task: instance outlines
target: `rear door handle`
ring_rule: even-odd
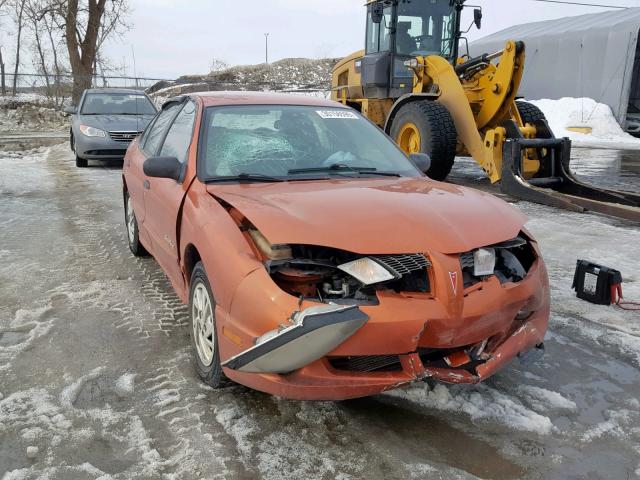
[[[143,187],[147,190],[151,189],[150,188],[150,182],[147,180],[146,179],[143,183]]]

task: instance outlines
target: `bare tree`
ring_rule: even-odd
[[[73,79],[72,101],[76,104],[84,90],[91,87],[95,68],[97,54],[104,41],[114,34],[122,31],[126,26],[125,17],[129,10],[128,0],[58,0],[58,13],[65,28],[65,37]]]
[[[21,42],[22,32],[24,24],[24,12],[26,0],[14,0],[13,6],[14,10],[14,20],[16,27],[16,38],[15,63],[12,93],[14,97],[17,93],[17,86],[18,74],[20,63]]]
[[[42,23],[46,31],[49,41],[49,45],[53,59],[53,69],[55,74],[54,83],[54,100],[56,105],[60,104],[62,100],[61,76],[62,72],[61,60],[59,57],[58,50],[60,43],[60,37],[55,34],[60,30],[56,29],[55,18],[55,13],[52,11],[48,11],[43,14]]]
[[[5,66],[2,55],[2,48],[0,45],[0,89],[2,96],[6,96],[6,92],[5,73]]]
[[[2,54],[2,46],[0,46],[0,93],[4,96],[6,95],[5,70],[5,66]],[[0,17],[4,11],[7,4],[7,0],[0,0]]]
[[[226,70],[230,67],[229,64],[225,61],[221,59],[214,57],[213,57],[210,64],[210,72],[216,72],[214,73],[220,72]]]
[[[40,27],[45,14],[45,7],[42,0],[26,0],[25,11],[25,16],[28,23],[28,26],[33,36],[34,46],[37,53],[39,64],[39,69],[44,76],[46,84],[46,88],[47,96],[51,98],[52,94],[45,50],[40,31]]]

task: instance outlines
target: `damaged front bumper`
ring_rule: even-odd
[[[274,329],[274,319],[290,318],[292,311],[301,310],[298,300],[274,286],[263,271],[257,270],[247,277],[238,288],[230,312],[216,312],[223,329],[219,334],[221,358],[229,358],[224,364],[227,377],[249,387],[291,399],[336,400],[372,395],[427,378],[449,383],[478,383],[493,375],[517,357],[526,360],[541,353],[549,316],[549,287],[544,263],[539,259],[522,282],[504,285],[494,278],[468,289],[448,293],[436,290],[432,295],[379,293],[379,305],[363,305],[343,311],[361,314],[344,323],[349,329],[332,336],[332,342],[322,343],[299,327],[290,346],[283,336],[269,335],[266,342],[254,344],[254,338]],[[434,263],[434,285],[447,285],[448,275],[454,268],[458,258],[441,255]],[[303,311],[312,310],[318,303],[304,302]],[[531,310],[527,319],[519,319],[520,312]],[[264,295],[254,295],[254,291],[264,291]]]
[[[253,373],[271,373],[286,374],[303,367],[322,357],[344,342],[368,321],[369,317],[354,306],[327,305],[308,308],[293,315],[290,324],[269,332],[258,339],[254,346],[224,362],[221,366],[242,372]]]

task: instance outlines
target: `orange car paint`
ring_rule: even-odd
[[[214,94],[191,94],[198,111],[184,182],[180,183],[167,179],[147,178],[141,170],[146,157],[135,140],[126,154],[123,177],[124,187],[132,197],[139,224],[141,242],[160,264],[183,302],[188,302],[189,273],[185,258],[187,250],[196,248],[208,274],[216,304],[216,319],[221,362],[253,346],[255,338],[283,323],[298,307],[299,300],[278,287],[268,274],[257,250],[237,224],[245,220],[254,225],[272,244],[307,244],[333,247],[361,254],[424,253],[433,265],[429,270],[431,289],[430,294],[378,292],[379,305],[360,307],[371,319],[360,330],[327,356],[400,354],[402,371],[363,373],[334,370],[325,357],[288,375],[242,373],[225,368],[225,375],[239,383],[279,396],[301,399],[346,399],[379,393],[428,376],[450,383],[474,383],[484,380],[511,361],[518,354],[543,342],[549,315],[549,288],[545,266],[534,242],[538,257],[523,282],[502,284],[493,276],[466,290],[463,285],[458,254],[516,237],[527,220],[522,213],[495,197],[477,191],[424,178],[368,178],[276,183],[205,185],[196,177],[196,155],[203,108],[219,105],[256,104],[283,104],[339,107],[336,103],[308,97],[226,92]],[[476,375],[464,370],[426,367],[415,352],[419,347],[454,348],[478,343],[489,338],[494,339],[490,359],[476,368]],[[514,319],[523,307],[535,312],[522,323]],[[305,300],[303,308],[316,304]]]

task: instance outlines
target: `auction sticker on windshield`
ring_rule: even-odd
[[[355,113],[347,110],[320,110],[315,112],[322,118],[325,119],[356,119],[359,117]]]

